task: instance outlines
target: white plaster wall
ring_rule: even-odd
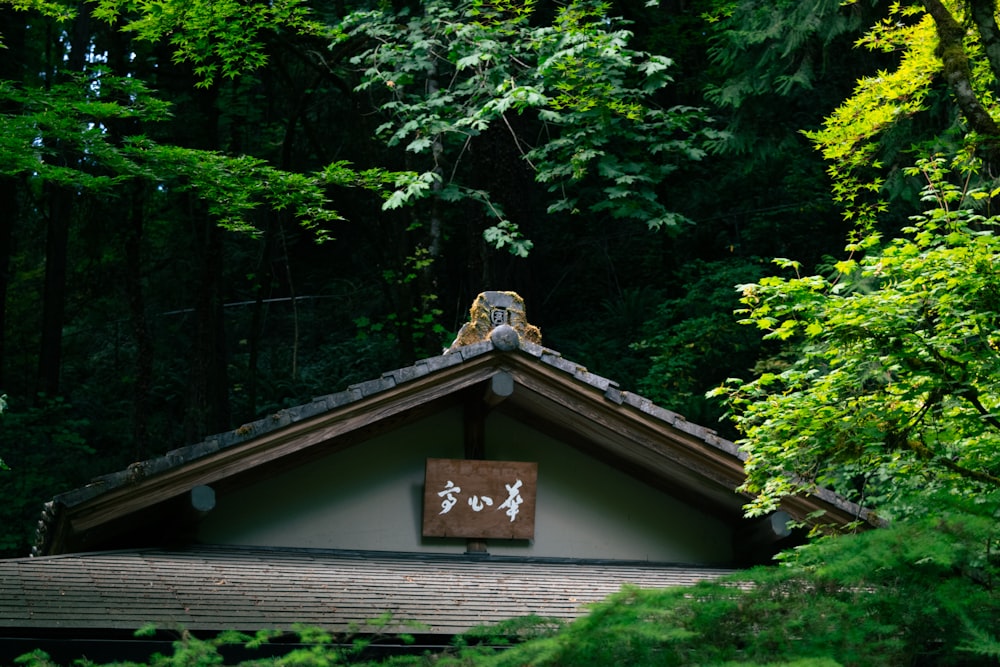
[[[427,458],[463,458],[462,415],[455,408],[316,462],[219,498],[216,507],[200,524],[198,539],[205,543],[315,548],[461,553],[465,551],[465,540],[420,537],[424,467]],[[486,452],[489,459],[538,462],[535,540],[518,542],[490,541],[487,547],[492,554],[543,557],[598,558],[721,565],[731,560],[731,534],[725,524],[697,510],[520,423],[495,412],[487,420]]]

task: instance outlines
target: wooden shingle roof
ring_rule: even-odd
[[[0,637],[63,629],[134,630],[150,622],[161,629],[183,628],[193,631],[288,629],[298,623],[343,632],[387,611],[402,625],[414,621],[425,628],[411,631],[447,635],[529,614],[569,620],[581,614],[587,604],[601,600],[627,583],[647,588],[687,585],[725,575],[728,570],[687,566],[510,559],[500,557],[424,556],[309,550],[201,547],[178,551],[138,550],[7,560],[0,569]]]

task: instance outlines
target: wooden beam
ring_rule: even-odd
[[[499,371],[488,379],[482,393],[467,400],[464,409],[464,457],[469,460],[485,460],[485,421],[488,412],[514,393],[514,378],[508,371]],[[466,553],[472,555],[488,555],[488,546],[485,538],[468,539]]]
[[[475,395],[471,395],[465,403],[463,413],[464,435],[464,455],[465,459],[481,460],[486,458],[485,449],[485,420],[488,406]]]
[[[464,458],[471,460],[482,460],[486,458],[485,447],[485,420],[490,404],[491,389],[494,377],[487,381],[485,393],[470,394],[464,405]],[[472,555],[488,555],[488,545],[484,538],[467,539],[466,553]]]

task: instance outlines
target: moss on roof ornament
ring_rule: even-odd
[[[522,341],[541,344],[541,334],[539,329],[527,321],[523,299],[515,292],[489,291],[478,294],[470,309],[470,319],[461,328],[455,340],[446,352],[451,352],[460,347],[490,339],[498,349],[506,351],[517,349]]]

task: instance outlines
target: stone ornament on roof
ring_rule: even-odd
[[[470,310],[470,320],[463,325],[451,346],[445,352],[454,352],[457,348],[491,339],[498,349],[506,351],[517,349],[522,341],[541,345],[541,331],[527,321],[523,299],[516,292],[496,291],[489,291],[478,294]]]

